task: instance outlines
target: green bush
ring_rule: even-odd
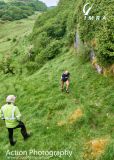
[[[8,73],[12,74],[16,74],[14,72],[13,60],[10,55],[5,56],[7,57],[3,57],[3,58],[0,62],[0,70],[3,71],[4,74],[10,74]]]
[[[14,55],[17,56],[20,54],[18,48],[15,48],[13,52]]]
[[[49,60],[54,58],[56,56],[61,52],[61,48],[63,45],[62,41],[57,40],[53,40],[48,46],[46,49],[45,48],[42,54],[44,54],[47,60],[48,59]]]
[[[4,3],[5,2],[0,2],[0,18],[3,20],[10,20],[8,21],[18,20],[24,18],[26,18],[31,15],[34,14],[34,11],[43,11],[47,10],[47,9],[46,5],[42,2],[35,0],[31,0],[33,1],[23,1],[17,2],[19,1]]]
[[[10,41],[11,39],[12,38],[7,38],[7,41]]]
[[[39,64],[38,64],[34,62],[30,61],[31,62],[27,62],[25,66],[28,72],[28,74],[32,74],[33,73],[37,70],[43,65]]]
[[[11,40],[14,42],[18,41],[17,40],[15,37]]]
[[[82,12],[79,12],[77,19],[78,19],[78,28],[80,35],[81,39],[83,42],[87,42],[90,44],[91,40],[95,39],[96,41],[96,45],[94,46],[94,50],[96,50],[97,57],[99,61],[102,65],[106,66],[110,65],[114,63],[114,46],[113,44],[114,38],[113,34],[114,18],[113,19],[114,15],[113,11],[114,9],[114,5],[113,7],[111,0],[110,2],[107,0],[102,0],[102,2],[98,0],[96,0],[92,9],[90,13],[92,14],[89,14],[94,16],[98,15],[102,17],[105,16],[106,16],[106,19],[104,20],[99,20],[101,21],[95,20],[92,21],[88,20],[84,20],[84,16]],[[83,8],[83,3],[80,2],[79,6],[78,7],[78,12],[80,8]]]

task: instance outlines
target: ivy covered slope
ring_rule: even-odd
[[[62,46],[68,46],[74,44],[75,34],[77,31],[82,41],[85,45],[86,43],[89,50],[92,47],[95,51],[97,55],[98,62],[105,66],[109,66],[114,63],[114,27],[114,2],[112,1],[105,0],[99,1],[101,0],[91,1],[75,0],[71,0],[70,2],[66,0],[61,0],[58,7],[52,11],[47,12],[49,13],[44,13],[43,16],[38,17],[33,31],[33,35],[35,54],[35,60],[36,64],[43,59],[43,62],[49,59],[51,59],[61,52]],[[83,12],[83,8],[86,3],[89,3],[89,6],[87,6],[86,11],[90,6],[94,5],[93,6],[91,10],[85,21],[85,17]],[[94,16],[94,20],[89,20],[89,16]],[[96,20],[96,16],[100,16],[100,20]],[[105,18],[103,20],[103,17],[107,17]],[[88,57],[88,53],[84,52],[86,53]]]
[[[12,0],[6,1],[8,0],[4,1],[6,0],[0,0],[0,19],[3,20],[10,20],[8,21],[18,20],[24,18],[26,18],[31,15],[34,14],[35,11],[43,11],[47,10],[47,6],[42,2],[37,0]]]
[[[76,1],[72,0],[71,0],[69,4],[69,1],[63,1],[63,0],[59,2],[59,6],[58,7],[48,11],[49,12],[44,13],[38,17],[34,27],[33,32],[32,38],[34,47],[33,49],[34,53],[34,60],[29,62],[29,68],[33,68],[33,66],[37,69],[41,67],[45,62],[54,58],[59,54],[65,51],[62,50],[66,49],[66,50],[73,44],[75,32],[76,23],[74,23],[76,17],[74,15],[75,10],[76,6],[75,7]]]
[[[105,66],[108,66],[114,63],[114,1],[102,0],[103,1],[97,0],[94,3],[94,1],[89,4],[92,5],[93,3],[93,6],[89,14],[89,16],[93,16],[95,17],[93,21],[86,20],[86,21],[84,20],[82,12],[79,12],[78,17],[78,21],[80,34],[83,41],[88,43],[93,47],[96,52],[98,59],[101,64]],[[83,7],[83,3],[80,3],[79,7],[77,8],[81,8]],[[96,20],[97,16],[101,17],[100,18],[100,20]]]

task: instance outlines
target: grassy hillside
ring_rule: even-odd
[[[31,45],[30,38],[30,34],[32,31],[32,30],[35,20],[39,13],[37,13],[34,15],[29,17],[29,18],[12,22],[8,22],[0,23],[0,58],[0,71],[1,73],[5,73],[9,71],[8,70],[9,67],[13,69],[16,74],[20,73],[20,70],[22,73],[23,65],[24,67],[26,63],[24,63],[24,61],[26,62],[26,57],[28,57],[29,52]]]
[[[73,152],[72,156],[69,158],[68,156],[58,157],[52,157],[52,159],[73,160],[83,160],[81,159],[89,160],[93,159],[94,160],[100,159],[101,160],[113,160],[114,155],[113,148],[114,144],[113,129],[113,118],[114,114],[113,105],[113,91],[114,89],[113,78],[107,78],[97,74],[92,67],[90,63],[82,63],[82,62],[76,52],[72,47],[70,51],[68,51],[64,48],[62,51],[63,54],[59,55],[54,59],[48,62],[40,69],[35,73],[31,75],[19,74],[14,75],[8,74],[1,74],[0,79],[0,99],[1,107],[5,102],[5,97],[9,94],[15,94],[17,97],[16,105],[20,108],[23,116],[23,120],[27,127],[28,131],[32,131],[33,135],[27,142],[23,142],[23,140],[18,130],[15,131],[14,136],[18,141],[15,147],[10,147],[7,136],[7,130],[5,127],[4,122],[0,120],[1,127],[0,128],[1,134],[0,139],[1,143],[0,150],[1,154],[1,158],[5,160],[9,158],[5,156],[7,151],[7,150],[14,151],[14,150],[23,151],[31,149],[42,150],[69,150]],[[31,32],[32,26],[33,26],[34,18],[30,20],[26,20],[20,21],[22,23],[12,22],[4,24],[4,28],[10,27],[9,33],[5,35],[4,31],[0,34],[4,33],[3,39],[9,38],[13,39],[16,35],[16,32],[19,35],[23,35],[19,40],[20,43],[16,46],[19,50],[21,49],[20,45],[25,39],[24,34],[27,30],[27,34]],[[60,76],[64,69],[68,69],[71,74],[71,79],[70,94],[62,93],[60,89]],[[10,34],[14,28],[14,23],[16,28],[21,25],[22,26],[19,31],[15,29],[14,35]],[[2,50],[2,54],[4,54],[6,49],[4,44],[0,50]],[[38,159],[43,159],[47,157],[34,156]],[[28,23],[31,24],[31,28],[27,29]],[[7,47],[7,48],[11,49],[6,42]],[[22,159],[22,156],[17,156],[18,158]],[[3,40],[2,44],[6,43]],[[17,60],[16,61],[18,62],[20,55]],[[24,29],[23,26],[27,26]]]
[[[86,160],[90,159],[97,160],[102,151],[104,154],[101,158],[101,160],[113,160],[114,153],[113,150],[114,141],[113,130],[113,119],[114,113],[113,104],[113,90],[114,88],[113,79],[103,77],[99,75],[94,71],[89,63],[83,64],[80,61],[73,50],[60,56],[55,59],[44,65],[44,67],[37,72],[31,76],[26,77],[22,76],[10,77],[5,76],[1,76],[0,81],[0,97],[1,107],[5,102],[5,98],[8,94],[12,93],[16,95],[17,97],[16,105],[19,107],[23,115],[23,120],[26,124],[28,130],[33,132],[33,136],[26,142],[23,142],[22,138],[17,130],[14,135],[18,141],[15,147],[11,147],[8,143],[7,135],[7,131],[4,126],[4,124],[1,120],[1,137],[0,135],[1,143],[0,149],[1,151],[1,158],[5,160],[5,154],[7,150],[28,150],[32,148],[38,150],[62,150],[66,149],[74,152],[73,153],[72,157],[63,157],[60,159],[65,160],[69,159],[72,160],[80,160],[84,158]],[[71,79],[70,94],[61,93],[60,88],[60,76],[62,72],[66,68],[70,71],[71,75]],[[99,141],[95,143],[100,147],[92,148],[92,142]],[[59,159],[57,156],[57,158],[53,157],[52,159]],[[38,156],[37,159],[41,159]],[[105,149],[105,145],[107,146]]]
[[[13,41],[19,41],[19,43],[28,35],[32,32],[32,27],[33,29],[34,22],[37,16],[37,14],[32,16],[27,19],[21,20],[20,21],[8,22],[0,23],[0,54],[1,56],[5,54],[6,53],[7,55],[7,53],[12,51],[13,47],[15,47],[15,42],[13,45]]]
[[[73,46],[75,33],[76,16],[77,8],[74,4],[77,3],[72,0],[70,4],[65,0],[60,0],[59,7],[51,10],[38,16],[37,21],[36,19],[37,15],[32,16],[27,19],[11,22],[0,23],[0,60],[0,104],[1,106],[5,104],[5,97],[10,94],[13,94],[17,96],[16,104],[19,108],[23,116],[22,120],[27,125],[27,130],[33,133],[32,137],[25,142],[23,140],[19,130],[15,130],[14,136],[17,140],[17,144],[12,148],[9,144],[8,137],[4,122],[0,119],[0,143],[1,141],[0,150],[0,156],[2,160],[13,159],[26,159],[28,158],[24,155],[12,156],[6,156],[6,151],[29,151],[30,149],[34,149],[38,151],[62,151],[67,150],[72,151],[72,157],[64,156],[56,156],[51,157],[45,156],[30,156],[28,159],[33,159],[42,160],[46,159],[61,160],[114,160],[114,106],[114,96],[113,92],[114,88],[113,77],[105,77],[96,73],[89,61],[82,61],[81,55],[82,53],[75,50]],[[60,83],[60,79],[61,75],[64,70],[68,70],[71,75],[70,93],[61,92]],[[80,1],[76,4],[79,5]],[[35,21],[34,30],[33,27]],[[32,30],[33,28],[33,32],[31,35]]]

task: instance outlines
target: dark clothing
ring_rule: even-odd
[[[21,128],[21,133],[24,139],[28,138],[28,134],[27,133],[26,128],[23,122],[20,121],[18,125],[14,128],[8,128],[9,136],[9,140],[11,145],[15,144],[14,143],[13,136],[13,130],[17,128]]]
[[[65,82],[69,79],[70,75],[69,71],[68,74],[63,73],[61,79],[64,83]]]

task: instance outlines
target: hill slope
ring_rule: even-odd
[[[57,8],[47,13],[47,12],[42,15],[44,16],[38,17],[38,18],[35,24],[33,32],[33,41],[35,53],[35,61],[36,63],[40,61],[39,59],[44,62],[55,57],[57,54],[61,53],[61,48],[63,48],[63,46],[68,46],[66,47],[72,46],[76,38],[76,34],[78,34],[82,42],[84,47],[85,47],[83,53],[82,52],[82,48],[79,52],[85,56],[87,58],[89,58],[89,55],[91,48],[95,51],[95,54],[97,58],[97,62],[103,66],[104,67],[108,67],[113,64],[114,64],[114,44],[113,46],[114,38],[114,32],[113,28],[114,24],[114,17],[113,13],[114,7],[114,2],[112,1],[104,0],[100,1],[100,0],[92,1],[76,0],[71,0],[70,2],[66,0],[60,0],[59,4]],[[85,10],[86,8],[86,10],[91,6],[93,6],[88,16],[84,17],[83,9],[86,4]],[[52,46],[53,50],[50,49]],[[98,19],[99,16],[99,20],[95,20]],[[105,17],[104,19],[102,18]],[[57,47],[54,46],[56,45]]]
[[[18,130],[15,131],[14,135],[18,142],[14,148],[9,146],[7,135],[7,131],[5,127],[4,122],[0,120],[1,127],[0,128],[1,133],[0,138],[1,144],[0,149],[1,155],[1,159],[6,160],[8,157],[5,156],[8,150],[12,151],[16,150],[18,151],[22,150],[23,151],[31,149],[42,150],[54,151],[59,150],[67,150],[72,151],[72,156],[69,158],[68,156],[64,156],[60,159],[66,160],[68,159],[73,160],[73,159],[77,160],[86,159],[84,160],[92,159],[97,160],[101,153],[105,153],[98,159],[105,160],[113,160],[113,148],[114,144],[113,129],[113,118],[114,114],[113,103],[114,105],[113,96],[113,92],[114,86],[112,78],[107,78],[97,74],[93,69],[89,62],[83,64],[76,52],[72,47],[70,50],[64,47],[63,52],[64,54],[59,55],[54,59],[48,62],[40,69],[35,73],[31,75],[19,74],[14,75],[8,74],[1,74],[0,81],[0,105],[2,106],[5,102],[5,97],[9,94],[15,94],[17,97],[16,105],[19,106],[21,112],[23,116],[23,120],[26,124],[28,130],[33,132],[33,136],[26,142],[24,142]],[[18,48],[20,51],[22,44],[21,44],[26,37],[25,32],[27,27],[29,28],[28,33],[31,32],[31,28],[33,25],[34,19],[30,20],[24,20],[14,24],[11,21],[7,26],[6,22],[6,27],[10,26],[10,34],[14,28],[13,25],[15,26],[15,34],[19,32],[16,28],[18,28],[18,25],[27,26],[20,30],[21,37],[20,42]],[[64,69],[68,69],[71,73],[71,77],[70,94],[62,93],[60,89],[60,76]],[[7,35],[4,39],[8,37],[12,39],[16,36],[11,35],[7,33]],[[39,156],[34,156],[38,159],[42,158]],[[51,159],[59,159],[58,157],[54,157]],[[1,53],[4,54],[4,48]],[[16,159],[15,155],[13,159]],[[41,159],[43,159],[47,156],[45,156]],[[16,156],[21,158],[21,156]],[[105,149],[105,145],[107,146]]]
[[[6,151],[28,151],[31,149],[35,149],[39,151],[62,151],[67,150],[72,151],[72,156],[54,156],[50,159],[56,160],[60,159],[65,160],[113,160],[114,154],[113,150],[114,146],[114,135],[113,133],[114,129],[113,125],[114,109],[113,104],[114,106],[113,92],[114,88],[113,77],[104,77],[96,73],[89,62],[82,61],[78,52],[71,46],[74,41],[74,34],[75,30],[71,27],[75,25],[75,15],[74,19],[70,18],[66,19],[68,14],[72,18],[74,14],[74,9],[69,14],[69,10],[73,7],[75,8],[74,3],[70,3],[69,8],[63,12],[61,18],[57,8],[53,9],[47,13],[44,13],[43,16],[39,16],[35,24],[32,39],[31,43],[31,35],[29,36],[33,26],[34,18],[12,22],[7,22],[2,25],[0,35],[2,39],[0,47],[1,52],[0,56],[4,58],[0,62],[5,68],[1,68],[0,77],[0,101],[1,107],[5,102],[5,97],[9,94],[15,94],[17,98],[16,104],[19,108],[23,116],[23,120],[27,127],[27,129],[33,133],[32,137],[28,141],[24,142],[18,130],[15,130],[14,136],[18,141],[15,147],[11,147],[8,142],[7,131],[4,122],[0,120],[0,140],[1,144],[0,147],[1,159],[5,160],[8,159],[8,154],[6,157]],[[68,94],[60,91],[60,80],[61,74],[66,68],[71,74],[71,78],[70,93]],[[14,67],[14,75],[9,72],[4,74],[3,72],[8,66],[9,64]],[[68,6],[67,0],[60,1],[59,12],[63,7],[67,8]],[[40,156],[36,155],[28,158],[37,159],[44,159],[49,157],[47,156]],[[26,155],[18,155],[13,157],[13,159],[20,159],[27,158]],[[28,48],[34,41],[34,47],[30,55],[28,49]],[[3,26],[7,30],[7,34],[3,29]],[[56,19],[54,16],[58,13]],[[10,57],[12,61],[10,63],[9,59]],[[21,68],[22,72],[17,70]],[[28,72],[25,71],[27,67]],[[15,32],[11,34],[14,30]],[[43,62],[43,58],[45,58]]]
[[[1,135],[0,137],[1,143],[0,149],[1,153],[1,158],[5,160],[5,155],[7,150],[14,151],[14,150],[23,151],[31,149],[52,151],[59,150],[69,150],[73,152],[72,156],[70,158],[67,156],[63,156],[61,160],[73,159],[77,160],[86,159],[84,160],[92,159],[96,160],[103,151],[104,155],[101,158],[101,160],[113,160],[114,153],[113,150],[114,141],[113,132],[113,118],[114,114],[113,103],[113,90],[114,88],[113,79],[103,77],[94,72],[94,71],[89,63],[82,64],[74,53],[73,49],[71,51],[60,56],[44,65],[44,67],[37,72],[31,76],[26,77],[22,76],[10,77],[5,76],[0,78],[0,96],[1,106],[5,103],[4,97],[12,93],[16,95],[17,99],[16,103],[19,107],[23,115],[23,120],[26,124],[28,130],[33,132],[33,136],[26,142],[23,142],[22,138],[17,130],[14,135],[18,142],[14,148],[11,148],[8,143],[7,135],[7,131],[4,126],[4,124],[1,120],[1,129],[0,127]],[[71,74],[71,79],[70,94],[61,93],[60,88],[60,76],[63,70],[66,69],[66,65]],[[97,149],[92,149],[92,145],[90,145],[96,141],[97,141]],[[59,157],[54,157],[51,159],[59,159]],[[34,156],[38,159],[40,159],[40,156]],[[105,149],[105,144],[109,148]],[[42,159],[46,158],[44,156]]]

